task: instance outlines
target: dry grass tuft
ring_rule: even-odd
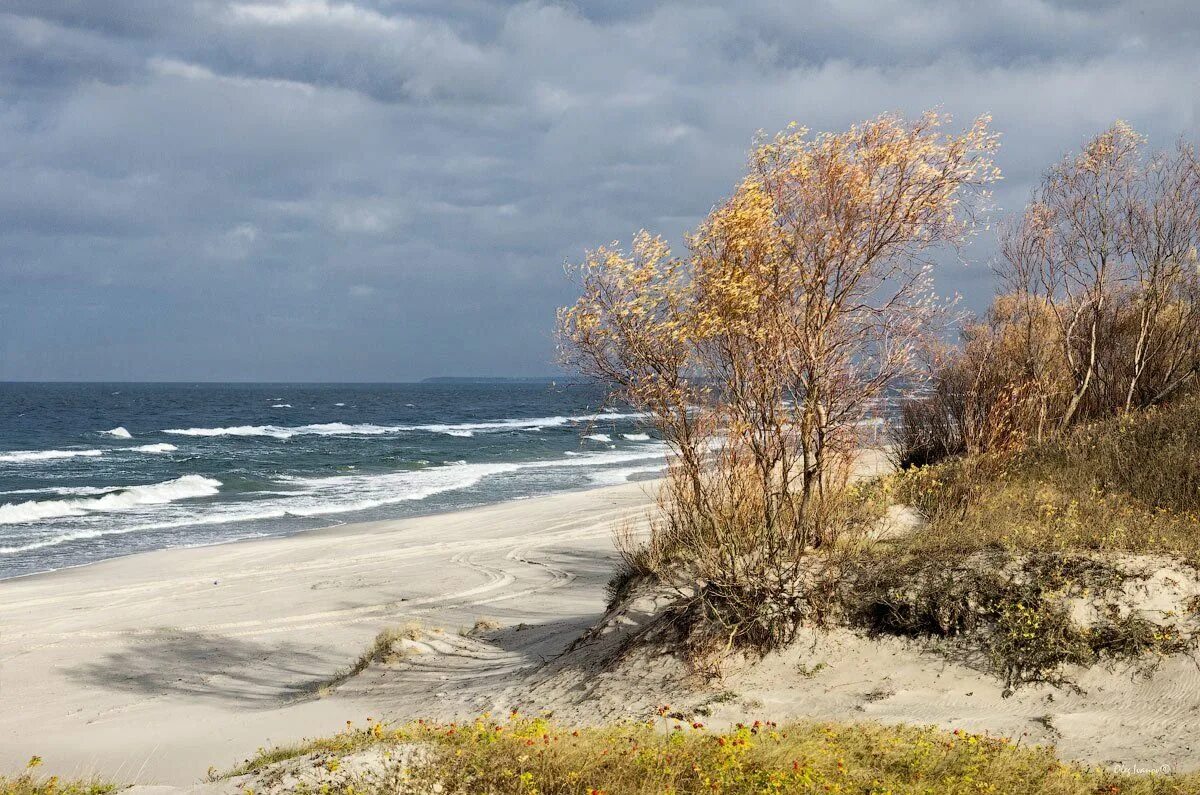
[[[472,626],[461,628],[459,635],[466,637],[474,637],[498,630],[502,627],[501,623],[495,620],[481,616]]]
[[[388,628],[378,633],[371,645],[353,664],[327,681],[320,684],[317,689],[317,694],[323,697],[342,684],[365,671],[373,663],[397,663],[416,652],[409,644],[420,639],[425,630],[419,622],[408,622],[400,627]]]
[[[55,776],[40,776],[35,772],[42,762],[41,757],[35,756],[29,760],[23,773],[15,777],[6,777],[0,774],[0,795],[106,795],[119,789],[114,785],[94,779],[64,781]]]

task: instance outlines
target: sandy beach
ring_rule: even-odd
[[[700,709],[713,726],[755,718],[898,722],[1003,734],[1025,742],[1054,744],[1066,758],[1133,769],[1188,770],[1200,763],[1200,669],[1189,655],[1169,658],[1152,674],[1100,667],[1081,673],[1079,690],[1028,687],[1006,696],[1000,679],[901,638],[870,638],[848,630],[808,631],[797,645],[697,690],[675,657],[657,656],[608,669],[592,665],[604,643],[579,647],[553,665],[544,667],[605,615],[605,588],[616,558],[612,533],[618,523],[643,521],[651,505],[652,481],[516,501],[427,517],[341,526],[287,537],[155,552],[0,583],[0,770],[18,770],[34,753],[43,757],[46,771],[71,776],[98,774],[112,781],[189,786],[202,780],[211,767],[226,771],[259,748],[334,733],[351,721],[466,718],[487,711],[549,708],[565,720],[587,722],[650,714],[659,702]],[[421,652],[398,667],[376,666],[330,690],[321,688],[362,654],[379,630],[419,622]],[[611,626],[636,625],[638,615],[608,615]],[[489,632],[469,631],[485,619]],[[884,466],[879,456],[866,469]]]
[[[0,582],[0,770],[19,770],[34,753],[43,757],[47,771],[67,775],[100,774],[113,780],[186,785],[202,778],[210,766],[228,767],[262,746],[335,732],[348,721],[443,712],[447,682],[487,686],[554,654],[600,616],[613,560],[612,529],[617,522],[642,517],[649,502],[646,483],[634,483],[426,517],[343,526],[288,537],[140,554],[74,569]],[[482,617],[506,627],[529,625],[507,649],[447,656],[448,665],[391,690],[340,689],[317,699],[314,689],[354,661],[380,629],[414,620],[443,629],[450,643]]]

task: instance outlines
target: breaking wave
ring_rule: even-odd
[[[0,463],[21,463],[60,459],[66,459],[78,457],[94,457],[103,455],[104,451],[95,449],[86,450],[55,450],[33,451],[16,451],[0,454]]]
[[[639,466],[619,469],[604,470],[590,474],[589,479],[593,485],[617,485],[628,482],[632,476],[642,474],[661,473],[663,466]]]
[[[378,435],[417,432],[439,433],[454,436],[470,437],[477,432],[498,432],[518,430],[535,431],[544,428],[590,423],[599,420],[637,419],[646,416],[640,413],[602,413],[590,415],[515,418],[466,423],[446,424],[442,423],[403,425],[352,424],[338,422],[312,424],[300,426],[252,425],[221,427],[204,427],[165,429],[163,433],[200,437],[239,436],[261,436],[286,439],[301,435]]]
[[[178,447],[169,443],[155,443],[129,448],[132,450],[138,452],[154,454],[162,454],[177,451]]]
[[[44,528],[50,534],[34,538],[19,546],[0,547],[0,554],[18,553],[99,537],[168,529],[297,517],[314,517],[367,510],[386,505],[423,500],[438,494],[473,487],[485,479],[526,470],[608,466],[663,457],[666,448],[660,444],[642,445],[637,450],[582,454],[570,457],[501,463],[456,463],[392,473],[280,478],[285,489],[262,493],[273,495],[261,500],[204,504],[199,511],[183,505],[166,505],[183,499],[216,495],[221,482],[193,474],[163,483],[119,489],[92,499],[51,500],[0,505],[0,524],[24,523],[137,509],[143,506],[163,506],[158,514],[145,515],[140,523],[135,518],[127,524],[72,528],[64,533],[50,524]]]
[[[92,513],[104,513],[123,512],[143,505],[159,505],[185,499],[217,495],[221,481],[196,475],[187,475],[176,479],[154,484],[128,487],[89,499],[49,500],[0,504],[0,524],[12,524],[33,522],[61,517],[82,516]]]

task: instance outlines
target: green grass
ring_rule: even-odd
[[[1156,795],[1200,792],[1200,777],[1194,775],[1122,774],[1064,763],[1049,748],[1020,746],[1007,738],[923,728],[821,723],[759,724],[717,733],[668,719],[572,730],[542,719],[491,720],[485,717],[467,724],[416,723],[394,728],[378,725],[281,751],[265,752],[239,770],[258,770],[285,757],[308,757],[305,764],[337,771],[340,757],[378,745],[427,744],[433,752],[407,771],[383,770],[376,776],[331,776],[325,792],[382,793],[401,779],[416,793],[439,782],[447,793],[631,794],[654,793],[871,793],[961,795],[972,793],[1070,795],[1113,793]]]

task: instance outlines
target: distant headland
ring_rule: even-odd
[[[422,379],[421,383],[438,384],[492,384],[533,383],[549,383],[558,381],[571,380],[565,376],[500,377],[472,376],[437,376]]]

